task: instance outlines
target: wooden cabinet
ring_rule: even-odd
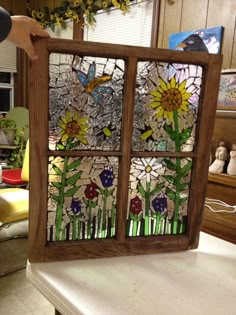
[[[202,230],[204,231],[236,244],[236,213],[214,212],[205,206],[203,217]],[[236,204],[236,176],[231,176],[226,173],[227,162],[224,173],[216,174],[209,173],[207,191],[207,197],[210,198],[220,200],[232,206]],[[227,111],[225,112],[218,112],[216,118],[212,147],[212,151],[213,155],[220,141],[224,141],[226,144],[229,151],[230,151],[231,145],[236,143],[236,112],[231,112]],[[215,204],[211,206],[216,210],[233,210],[233,208],[227,208]]]

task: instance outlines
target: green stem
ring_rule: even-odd
[[[61,185],[59,191],[59,199],[57,204],[56,215],[56,234],[55,238],[57,242],[58,241],[60,240],[60,236],[63,213],[64,199],[64,191],[66,184],[66,172],[67,170],[69,157],[66,156],[64,159],[64,164],[62,173],[61,178]],[[72,139],[69,138],[67,142],[66,149],[67,151],[68,149],[69,151],[72,140]]]
[[[77,238],[79,241],[80,237],[81,226],[81,222],[78,217],[78,221],[77,224],[78,222],[77,234]]]
[[[91,207],[92,209],[91,204],[91,200],[89,200],[89,216],[87,226],[87,238],[90,239],[91,237],[91,218],[92,220],[91,215]]]
[[[137,232],[138,222],[137,220],[133,220],[132,235],[133,236],[137,236]]]
[[[158,212],[156,216],[156,222],[155,231],[155,235],[158,235],[159,233],[159,229],[160,217],[160,213]]]
[[[175,128],[175,142],[176,152],[180,152],[180,140],[179,127],[178,116],[178,112],[175,110],[174,109],[173,116]]]
[[[77,232],[76,234],[77,222],[77,217],[75,213],[73,216],[72,234],[72,240],[76,240]]]
[[[98,211],[97,220],[98,220],[97,231],[97,238],[99,238],[99,236],[101,229],[101,223],[102,215],[102,211],[99,207]]]
[[[114,236],[115,234],[115,207],[112,207],[111,214],[111,228],[112,232],[111,230],[111,236]]]
[[[177,228],[179,216],[180,196],[180,190],[181,178],[180,174],[181,166],[181,160],[178,156],[176,159],[176,194],[175,205],[174,214],[173,229],[173,233],[176,234],[177,232]],[[173,114],[175,129],[175,133],[176,137],[175,138],[175,142],[176,152],[180,152],[181,151],[180,144],[179,124],[178,119],[178,113],[175,109],[173,113]]]
[[[104,194],[103,208],[102,213],[102,238],[105,238],[106,234],[106,206],[108,193],[108,189],[106,188],[105,187]]]
[[[149,182],[146,183],[145,201],[145,222],[144,235],[147,236],[149,235],[149,219],[150,203],[150,195],[151,183]]]

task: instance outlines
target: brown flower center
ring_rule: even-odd
[[[81,129],[80,128],[80,127],[76,121],[70,121],[72,122],[68,122],[65,129],[66,134],[71,137],[75,137],[75,136],[79,135]]]
[[[161,105],[164,110],[170,112],[176,110],[181,106],[182,102],[182,95],[180,91],[178,89],[174,88],[171,88],[166,91],[163,92],[161,100]]]

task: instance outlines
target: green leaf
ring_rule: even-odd
[[[89,206],[89,201],[85,198],[83,197],[82,199],[85,205],[88,206]]]
[[[58,189],[60,189],[61,185],[61,183],[57,182],[52,182],[52,185]]]
[[[175,202],[176,198],[176,196],[175,192],[167,188],[166,191],[167,196],[173,201]]]
[[[188,189],[189,183],[184,183],[180,185],[180,190],[182,191]]]
[[[70,148],[73,149],[80,145],[80,141],[76,141],[72,143],[71,142]]]
[[[93,201],[90,203],[91,207],[91,208],[95,208],[97,206],[97,202]]]
[[[66,192],[64,194],[65,197],[70,197],[74,195],[79,189],[80,188],[76,186],[70,189]]]
[[[157,193],[164,187],[164,183],[160,183],[156,185],[154,189],[150,192],[150,195],[153,196]]]
[[[57,175],[62,175],[62,171],[55,165],[53,165],[53,169]]]
[[[82,172],[77,172],[79,173],[76,173],[72,176],[67,179],[66,182],[66,186],[70,186],[74,185],[81,176]]]
[[[139,213],[141,214],[134,214],[131,212],[130,211],[130,216],[131,220],[135,221],[139,221],[140,220],[142,216],[142,212]]]
[[[186,142],[190,137],[191,135],[192,128],[188,128],[184,130],[180,135],[180,144],[182,144]]]
[[[174,177],[170,175],[164,175],[163,177],[170,183],[174,185],[175,183],[175,177]]]
[[[176,135],[171,126],[172,125],[167,125],[167,123],[164,127],[165,130],[168,134],[171,140],[175,140]]]
[[[107,196],[108,196],[112,195],[115,189],[114,187],[113,189],[109,190],[107,194]]]
[[[141,183],[139,181],[137,187],[137,188],[142,197],[145,198],[145,195],[146,193]]]
[[[67,171],[70,171],[75,169],[80,165],[81,161],[81,159],[77,159],[79,160],[75,160],[67,166]]]
[[[171,160],[167,159],[164,160],[166,164],[168,169],[175,171],[177,170],[177,168],[176,164],[174,164]]]
[[[97,188],[100,193],[103,194],[104,194],[105,189],[104,191],[103,189],[99,187]]]
[[[188,197],[183,197],[185,198],[181,198],[180,201],[180,206],[184,204],[187,199],[188,201]]]
[[[55,32],[55,24],[54,23],[50,25],[51,30],[54,32]]]
[[[191,169],[192,167],[192,161],[189,161],[180,171],[179,173],[181,177],[183,177],[187,175]]]
[[[58,202],[59,202],[59,198],[60,200],[59,196],[55,195],[52,195],[52,199]]]
[[[65,150],[65,148],[63,144],[58,143],[57,145],[57,149],[61,150]]]

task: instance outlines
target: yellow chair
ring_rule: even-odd
[[[29,209],[29,192],[27,189],[19,188],[5,188],[0,190],[0,242],[14,239],[20,237],[27,237],[28,233],[21,235],[14,234],[14,231],[16,231],[15,226],[20,223],[24,222],[28,223]],[[24,180],[29,180],[29,142],[28,140],[26,147],[22,171],[21,175]],[[24,268],[27,262],[21,265],[6,271],[7,272],[0,272],[0,277],[1,277]]]

